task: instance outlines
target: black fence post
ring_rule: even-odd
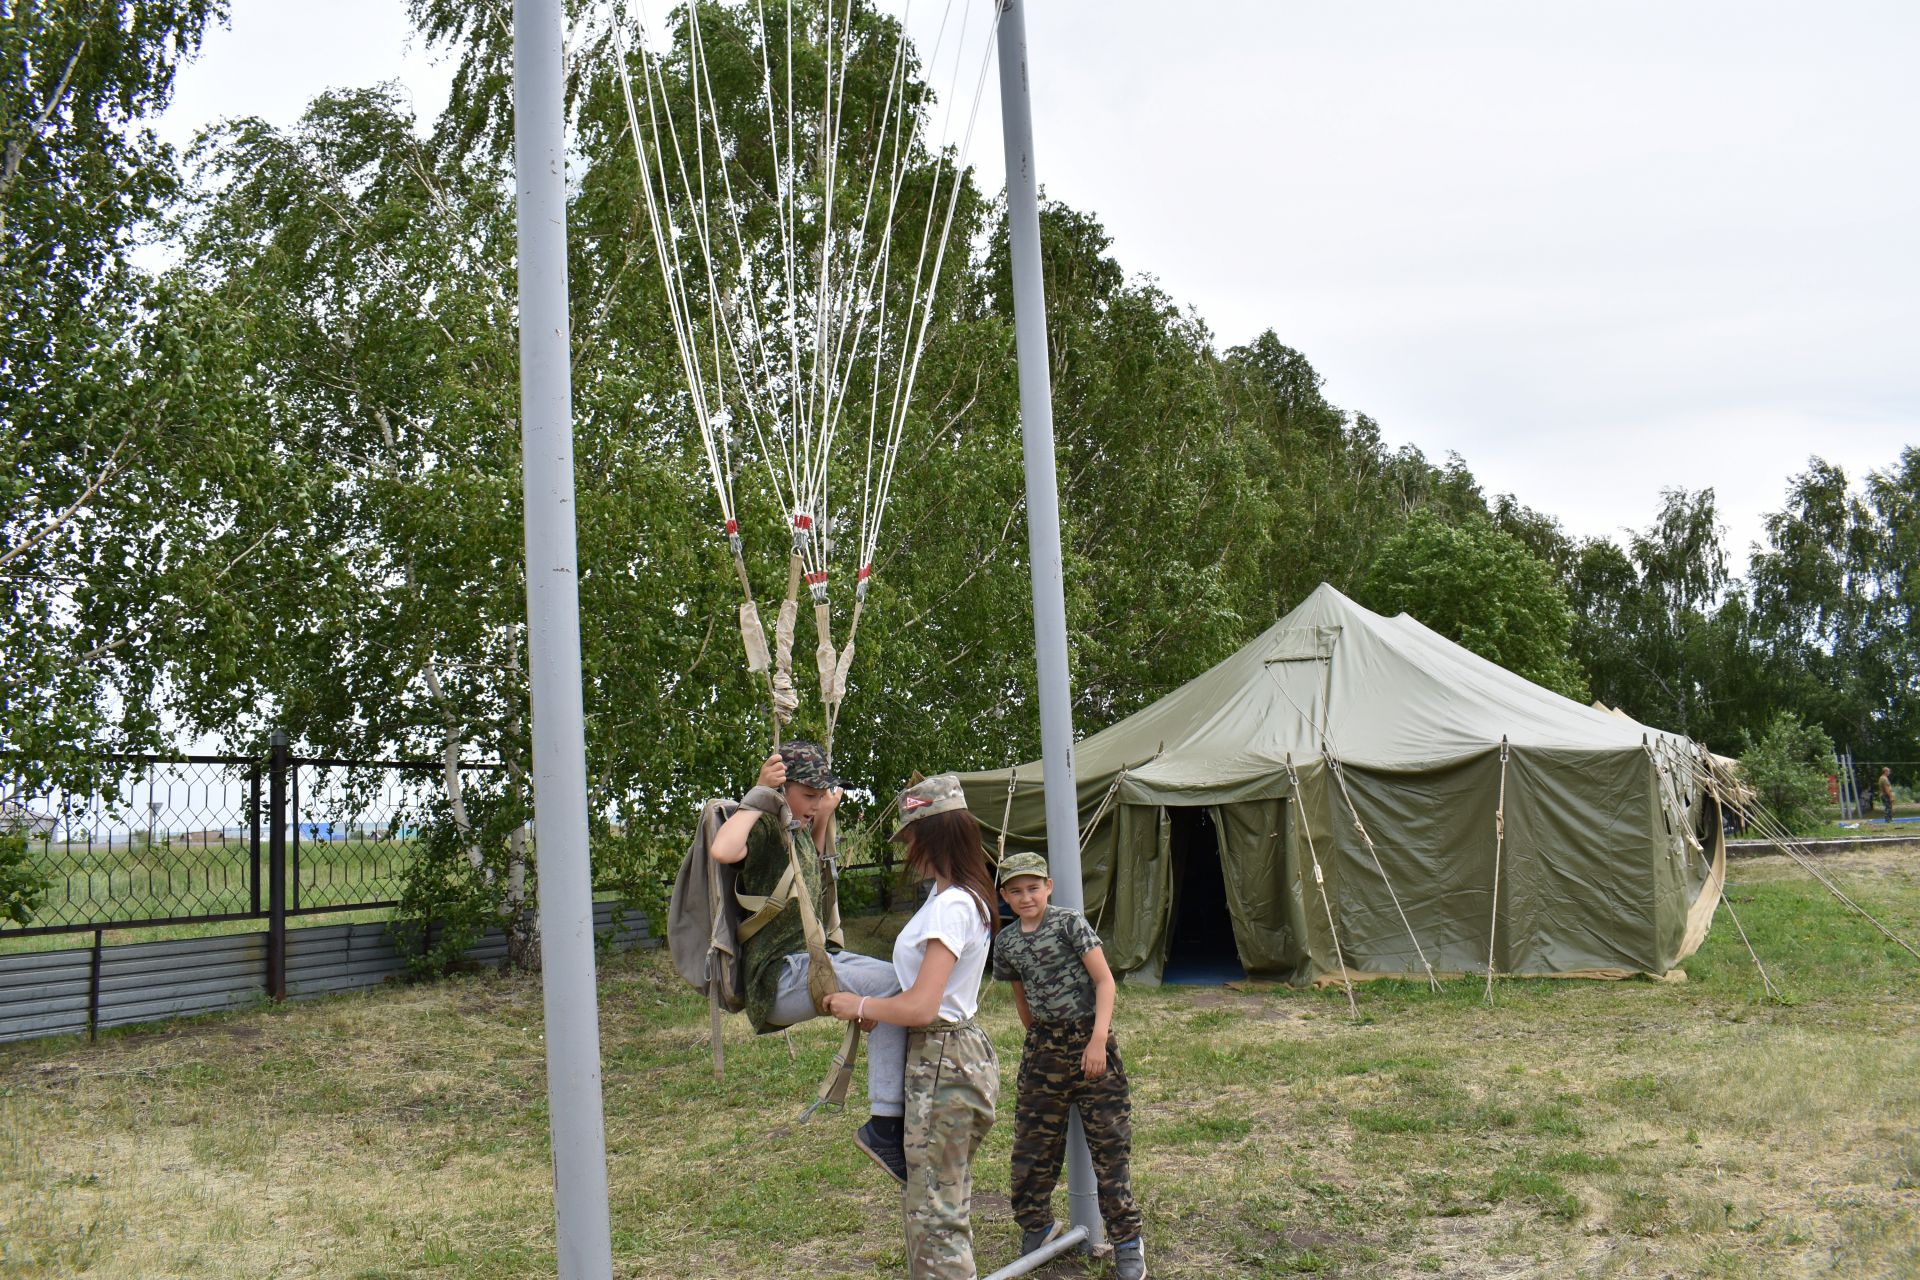
[[[97,1033],[99,1016],[101,973],[103,958],[103,930],[94,929],[90,951],[90,968],[87,1016],[87,1033],[90,1042],[97,1040]]]
[[[288,801],[287,777],[289,756],[287,738],[283,731],[272,733],[269,761],[269,887],[266,992],[273,1001],[284,1000],[286,993],[286,893]]]

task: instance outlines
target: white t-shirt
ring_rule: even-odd
[[[984,970],[989,958],[991,933],[978,898],[966,888],[951,886],[931,896],[901,930],[894,945],[892,960],[902,991],[911,990],[920,973],[928,941],[937,939],[955,954],[956,962],[946,982],[936,1019],[956,1022],[971,1018],[976,1011]]]

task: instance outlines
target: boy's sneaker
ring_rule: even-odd
[[[1116,1244],[1113,1252],[1116,1280],[1146,1280],[1143,1239],[1136,1236],[1134,1239]]]
[[[1021,1257],[1032,1253],[1059,1237],[1066,1229],[1056,1220],[1043,1228],[1022,1231]]]
[[[855,1144],[876,1163],[903,1186],[907,1180],[907,1168],[901,1131],[901,1120],[897,1117],[883,1117],[873,1116],[855,1133]]]

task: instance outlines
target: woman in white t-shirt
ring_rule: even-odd
[[[969,1220],[972,1158],[993,1123],[1000,1068],[991,1040],[973,1021],[995,924],[992,883],[977,822],[968,810],[957,774],[944,774],[922,781],[901,794],[901,825],[892,838],[905,841],[908,869],[934,881],[934,891],[897,937],[892,958],[903,994],[889,997],[858,996],[844,990],[828,997],[827,1011],[842,1019],[909,1027],[904,1094],[905,1217],[909,1274],[915,1280],[972,1280],[976,1276]],[[877,1160],[884,1162],[865,1128],[856,1139]]]

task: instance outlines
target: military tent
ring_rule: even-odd
[[[1222,947],[1249,975],[1295,983],[1470,974],[1592,976],[1666,975],[1702,942],[1725,876],[1715,789],[1693,742],[1556,695],[1448,641],[1409,616],[1380,617],[1325,585],[1248,646],[1154,704],[1077,744],[1075,762],[1086,906],[1115,971],[1152,983],[1184,948]],[[1044,772],[1035,763],[963,776],[971,808],[991,834],[1005,827],[1009,848],[1045,851]]]

